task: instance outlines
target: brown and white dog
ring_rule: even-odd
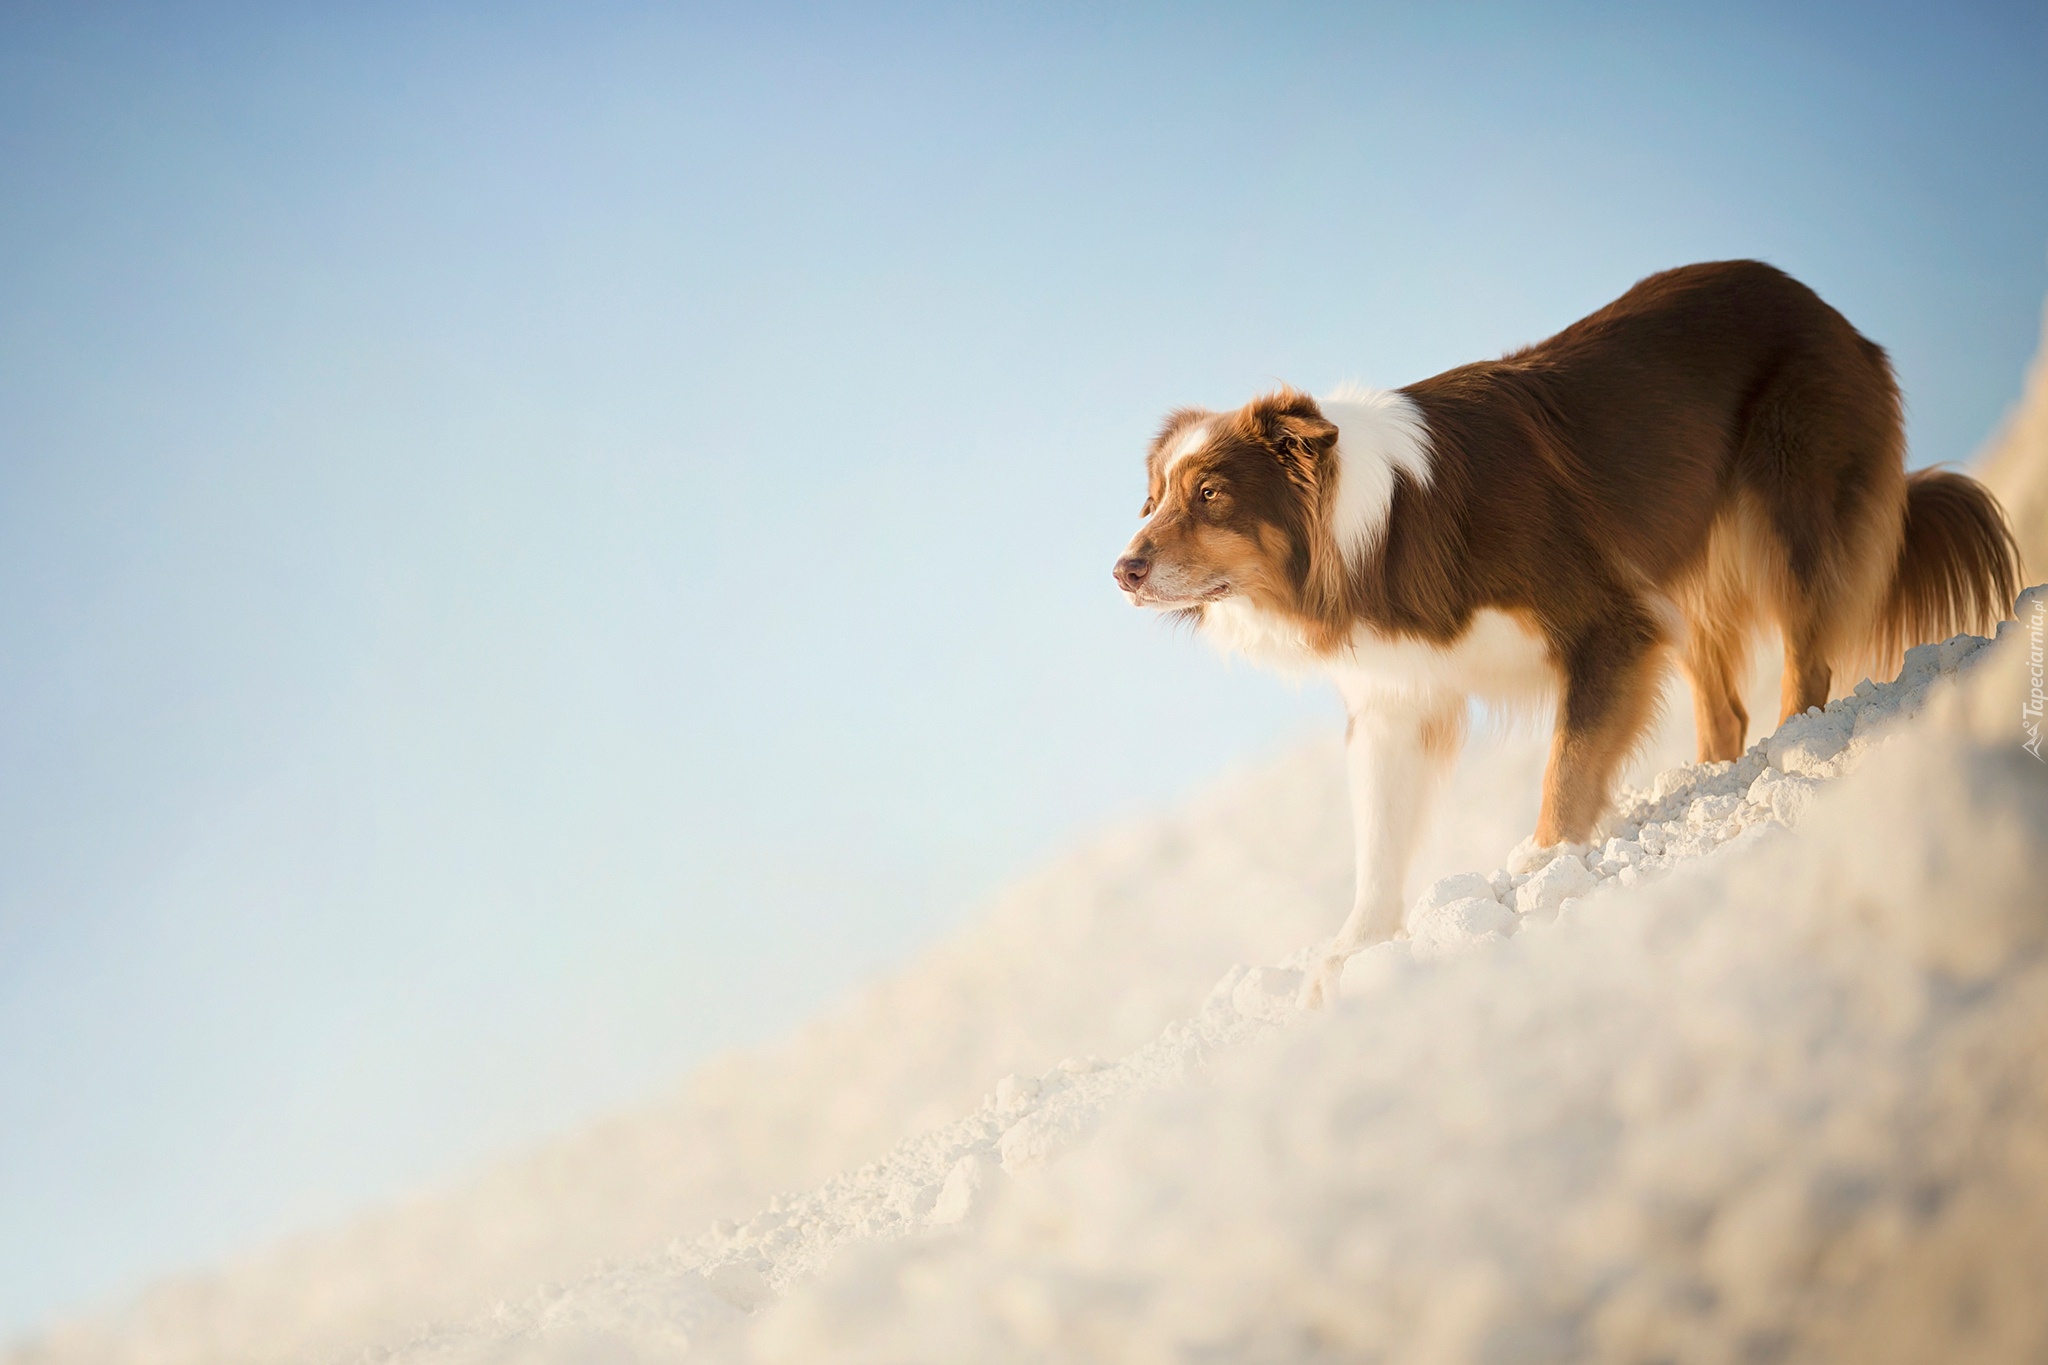
[[[1318,1002],[1351,952],[1401,930],[1405,871],[1433,789],[1462,741],[1471,698],[1514,704],[1556,698],[1556,719],[1534,845],[1582,844],[1594,834],[1618,767],[1645,731],[1673,655],[1692,683],[1699,758],[1733,760],[1744,750],[1748,719],[1738,695],[1752,632],[1768,617],[1784,639],[1781,719],[1826,701],[1835,680],[1893,671],[1904,647],[2001,620],[2020,586],[2016,547],[1998,505],[1978,483],[1950,472],[1905,473],[1900,396],[1885,354],[1803,284],[1760,262],[1694,264],[1647,278],[1606,307],[1537,345],[1388,392],[1345,390],[1319,401],[1287,388],[1225,413],[1186,408],[1169,415],[1148,453],[1145,522],[1113,570],[1132,603],[1188,616],[1223,646],[1284,670],[1328,675],[1344,697],[1358,877],[1354,907],[1303,994]]]

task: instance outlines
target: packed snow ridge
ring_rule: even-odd
[[[1035,1076],[1004,1076],[971,1114],[903,1141],[880,1159],[634,1264],[619,1265],[371,1358],[407,1362],[735,1359],[820,1360],[1546,1359],[1597,1354],[1775,1359],[1794,1353],[1783,1305],[1824,1241],[1875,1202],[1891,1223],[1821,1276],[1838,1294],[1940,1212],[1942,1182],[1924,1170],[1891,1207],[1898,1154],[1830,1107],[1826,1057],[1878,990],[1878,1013],[1930,1057],[1946,1057],[1928,1011],[1965,1002],[2013,963],[1968,958],[1957,982],[1953,942],[1922,952],[1921,977],[1879,961],[1884,935],[1832,939],[1814,964],[1792,949],[1861,885],[1847,867],[1923,852],[1930,837],[2003,888],[2045,860],[2040,783],[2007,794],[2027,824],[2008,846],[1966,854],[2010,809],[1952,829],[1956,812],[1919,805],[1983,787],[1982,774],[1934,771],[1921,786],[1845,790],[1831,846],[1791,836],[1817,801],[1905,734],[1930,700],[1976,669],[1990,642],[1966,636],[1910,651],[1899,676],[1793,718],[1735,762],[1681,766],[1622,796],[1598,846],[1545,850],[1532,871],[1457,874],[1435,882],[1409,911],[1407,935],[1352,958],[1335,1009],[1304,1014],[1295,1001],[1314,943],[1277,965],[1233,967],[1197,1011],[1122,1058],[1072,1057]],[[1840,1139],[1856,1159],[1757,1194],[1728,1163],[1768,1164]],[[1630,1144],[1629,1115],[1668,1118],[1687,1110],[1686,1160]],[[1969,878],[1914,864],[1888,888],[1935,910]],[[1840,1074],[1844,1088],[1898,1108],[1905,1061]],[[1997,687],[2025,674],[2026,626],[2048,610],[2048,588],[2022,598]],[[2039,963],[2019,1042],[2046,1056]],[[1935,742],[1934,768],[1975,754],[1965,733]],[[1829,978],[1831,956],[1876,971],[1881,982]],[[1521,1167],[1463,1166],[1445,1156],[1474,1147]],[[1920,925],[1904,935],[1917,952],[1947,931]],[[2027,765],[2016,724],[1998,752]]]

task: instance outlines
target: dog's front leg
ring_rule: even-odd
[[[1313,1009],[1332,996],[1346,960],[1359,949],[1391,938],[1402,929],[1405,877],[1435,790],[1464,736],[1464,698],[1427,700],[1348,697],[1346,759],[1353,818],[1356,877],[1354,902],[1350,914],[1303,986],[1302,1004]]]

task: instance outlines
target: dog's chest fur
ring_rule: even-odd
[[[1527,702],[1555,690],[1557,673],[1545,640],[1510,614],[1489,608],[1478,611],[1463,634],[1446,645],[1385,634],[1363,623],[1355,628],[1347,648],[1335,654],[1316,653],[1298,625],[1236,596],[1205,606],[1200,629],[1220,648],[1287,675],[1329,677],[1352,708],[1378,700],[1423,700],[1465,695],[1503,702]]]

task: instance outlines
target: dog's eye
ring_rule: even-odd
[[[1213,501],[1218,495],[1218,490],[1212,486],[1203,486],[1201,490],[1201,496],[1204,501]]]

